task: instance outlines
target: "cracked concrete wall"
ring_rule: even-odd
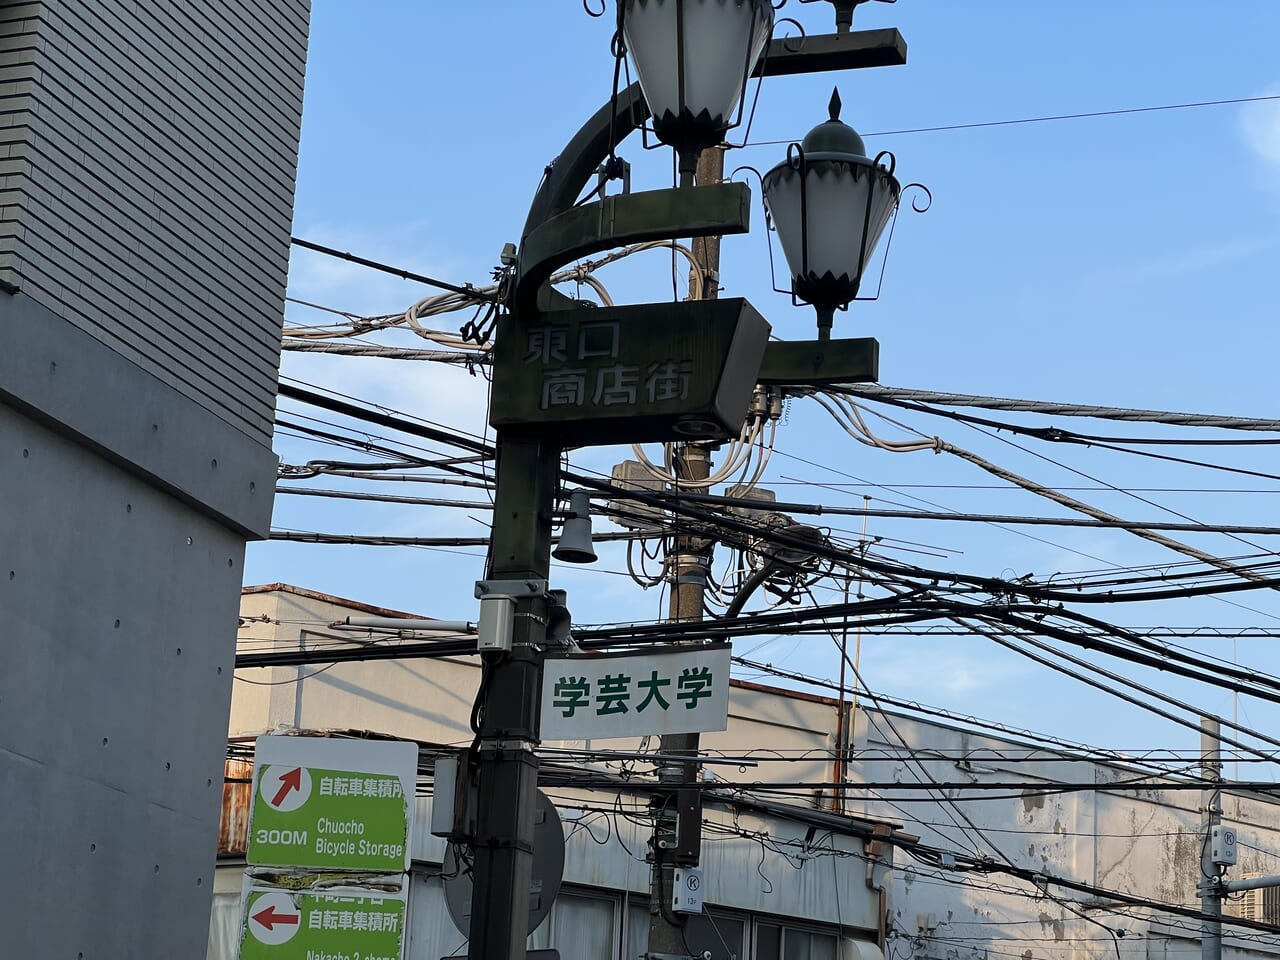
[[[1009,789],[951,791],[953,797],[923,790],[864,791],[851,810],[871,817],[896,819],[928,845],[1135,896],[1199,909],[1196,885],[1200,877],[1200,790],[1106,788],[1149,771],[1135,764],[1108,763],[902,716],[860,711],[855,729],[856,761],[849,776],[852,781],[1014,784]],[[1118,909],[1104,898],[1024,881],[997,873],[959,873],[897,855],[890,909],[890,951],[895,957],[934,960],[1162,960],[1198,951],[1198,920],[1166,916],[1153,923],[1145,910]],[[1240,863],[1229,874],[1280,874],[1280,804],[1259,795],[1226,796],[1223,823],[1241,831]],[[1247,931],[1233,937],[1228,925],[1223,957],[1280,954],[1280,939],[1268,936],[1269,946]],[[1053,783],[1096,783],[1099,789],[1047,794],[1042,788]],[[1187,742],[1170,746],[1194,752],[1200,747],[1189,732]]]

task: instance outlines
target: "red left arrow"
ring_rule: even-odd
[[[299,923],[300,915],[295,915],[276,913],[274,905],[271,905],[251,917],[270,932],[275,924],[288,925],[295,925]]]
[[[302,768],[296,768],[280,777],[280,787],[270,803],[274,807],[278,807],[290,793],[301,789]]]

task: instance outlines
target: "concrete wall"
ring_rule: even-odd
[[[161,2],[43,0],[0,5],[0,36],[9,46],[0,56],[0,97],[3,188],[0,221],[0,282],[19,288],[181,393],[265,444],[270,440],[302,96],[302,70],[308,20],[306,0],[241,0],[230,17],[219,6],[176,0]]]
[[[1197,895],[1202,839],[1199,789],[1106,789],[1107,785],[1135,779],[1145,773],[1141,765],[1099,761],[1062,749],[1052,749],[904,716],[872,712],[859,714],[855,741],[858,757],[850,772],[850,781],[914,783],[924,778],[936,782],[1018,784],[1011,789],[955,791],[952,803],[935,790],[856,791],[850,812],[898,820],[926,843],[1149,900],[1200,909]],[[1107,898],[1004,877],[999,873],[965,874],[897,856],[890,915],[891,953],[933,960],[986,960],[1008,954],[1028,960],[1071,960],[1199,955],[1198,921],[1109,903]],[[1280,803],[1259,794],[1225,794],[1223,823],[1238,828],[1241,842],[1239,863],[1228,874],[1280,874]],[[1226,925],[1225,956],[1280,950],[1276,936]],[[1097,790],[1051,793],[1053,783],[1097,783]],[[1198,734],[1187,730],[1186,742],[1171,746],[1193,754],[1199,750]]]
[[[0,607],[6,627],[4,672],[0,673],[0,845],[5,859],[0,906],[6,956],[108,958],[193,956],[194,935],[207,915],[225,748],[216,723],[225,713],[234,661],[230,637],[244,539],[51,431],[0,404],[0,449],[6,508],[0,511]]]
[[[287,260],[308,12],[305,0],[249,0],[229,15],[190,1],[45,0],[0,3],[0,463],[0,612],[7,654],[0,680],[0,846],[6,866],[0,885],[4,956],[95,958],[200,957],[207,938],[244,540],[268,532],[276,462],[269,445]]]

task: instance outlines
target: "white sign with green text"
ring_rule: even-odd
[[[248,865],[396,874],[408,870],[418,753],[417,744],[409,742],[287,736],[265,736],[257,738],[251,813],[246,858]]]
[[[543,740],[590,740],[662,734],[719,731],[727,728],[731,648],[727,644],[667,646],[642,653],[555,656],[545,659],[540,732]]]

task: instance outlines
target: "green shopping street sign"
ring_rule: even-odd
[[[406,907],[404,896],[347,895],[341,892],[318,894],[250,887],[246,892],[239,957],[245,960],[402,960]]]
[[[413,785],[416,777],[417,751],[416,744],[293,737],[262,737],[257,742],[253,800],[246,857],[248,865],[400,874],[408,868]]]
[[[492,426],[555,435],[565,442],[583,445],[738,436],[751,399],[771,327],[745,299],[648,304],[550,311],[528,326],[508,319],[500,323],[494,353],[495,389],[490,401]]]

